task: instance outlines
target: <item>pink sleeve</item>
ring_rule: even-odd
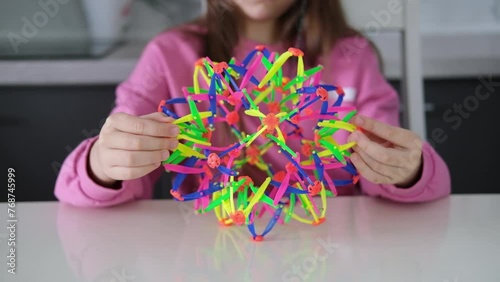
[[[55,195],[59,201],[78,206],[96,207],[101,206],[111,206],[138,199],[151,198],[154,185],[160,176],[163,170],[159,168],[153,172],[141,178],[127,181],[122,181],[119,189],[110,189],[96,184],[90,177],[87,170],[89,151],[97,137],[83,141],[66,159],[61,167],[55,187]],[[157,43],[153,40],[145,49],[138,63],[129,78],[118,86],[116,93],[116,104],[111,113],[122,112],[135,115],[144,115],[157,111],[157,104],[168,96],[165,76],[163,55]]]
[[[380,70],[377,56],[372,48],[367,47],[362,49],[359,55],[359,60],[357,82],[358,93],[356,104],[359,113],[378,120],[382,122],[396,126],[400,126],[399,119],[399,98],[396,92],[383,76]],[[403,202],[416,202],[429,201],[449,195],[451,191],[451,183],[450,176],[447,165],[434,149],[425,141],[423,148],[423,169],[422,174],[418,182],[413,186],[409,188],[399,188],[393,185],[381,185],[375,184],[363,178],[360,179],[360,183],[363,193],[373,196],[381,196],[393,200]]]

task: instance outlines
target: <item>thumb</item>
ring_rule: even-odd
[[[160,112],[154,112],[149,114],[141,116],[139,117],[142,118],[152,120],[159,122],[166,123],[171,123],[175,120],[174,119],[165,115],[164,113]]]

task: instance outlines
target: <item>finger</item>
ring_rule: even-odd
[[[408,173],[404,168],[400,167],[391,166],[381,163],[374,159],[361,149],[357,149],[356,153],[366,164],[371,170],[385,177],[392,183],[396,183],[404,179]]]
[[[156,164],[152,164],[138,167],[131,167],[115,166],[108,169],[107,174],[114,179],[119,180],[129,180],[138,178],[148,174],[157,168],[162,164],[160,163],[154,163]]]
[[[359,155],[358,153],[355,153],[351,154],[351,160],[361,176],[370,181],[377,184],[383,184],[390,183],[390,179],[389,179],[385,176],[378,173],[372,170],[366,163]]]
[[[358,115],[351,119],[353,124],[365,130],[378,136],[379,137],[399,146],[406,147],[408,143],[412,142],[415,138],[419,138],[416,134],[411,131],[402,128],[389,125],[367,117],[362,115]]]
[[[142,118],[158,121],[158,122],[171,123],[176,120],[171,117],[166,116],[164,113],[160,112],[155,112],[145,115],[139,117]]]
[[[119,131],[112,134],[105,134],[100,137],[102,143],[107,147],[113,149],[119,149],[135,151],[148,151],[169,150],[173,151],[177,148],[179,141],[175,138],[167,138],[155,137],[143,135],[137,135]]]
[[[124,132],[140,135],[144,135],[160,137],[176,137],[179,133],[179,126],[169,123],[161,122],[154,120],[134,116],[123,113],[118,113],[120,114],[115,114],[109,117],[107,121],[110,125],[117,130]]]
[[[132,151],[112,149],[107,149],[106,156],[110,160],[109,164],[112,166],[137,167],[149,165],[161,162],[167,159],[170,155],[169,151],[165,150],[157,151]]]
[[[348,142],[356,142],[356,144],[353,148],[354,152],[360,149],[362,150],[371,157],[379,162],[387,165],[398,166],[400,165],[399,156],[402,152],[402,151],[392,148],[388,148],[370,140],[366,135],[359,131],[354,131],[348,138]]]
[[[392,143],[374,134],[367,131],[362,131],[364,130],[360,129],[361,132],[367,136],[370,140],[379,144],[387,148],[393,148],[394,146]]]

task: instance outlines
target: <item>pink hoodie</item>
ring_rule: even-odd
[[[147,45],[138,63],[128,79],[118,86],[116,94],[116,106],[111,113],[122,112],[135,115],[145,115],[156,111],[160,100],[183,96],[180,89],[185,86],[191,86],[194,64],[203,54],[203,46],[204,30],[194,25],[186,25],[160,34]],[[359,113],[391,125],[399,125],[399,100],[396,92],[385,79],[381,73],[376,54],[365,39],[357,37],[341,39],[326,58],[322,58],[321,63],[326,66],[322,73],[322,83],[342,86],[346,93],[343,105],[356,107]],[[92,138],[82,142],[67,158],[61,168],[55,187],[55,195],[60,201],[79,206],[101,207],[115,205],[134,200],[151,198],[154,185],[164,171],[162,167],[141,178],[122,182],[120,189],[114,190],[96,184],[89,176],[87,169],[89,151],[96,138]],[[372,183],[361,177],[359,184],[362,193],[372,196],[379,196],[401,202],[419,202],[433,200],[450,194],[451,187],[449,171],[445,163],[429,144],[425,143],[423,147],[423,170],[419,181],[412,187],[404,189],[391,185],[380,185]],[[234,51],[235,58],[241,59],[260,43],[242,39]],[[275,150],[267,154],[266,161],[273,166],[274,171],[280,170],[286,162]],[[259,125],[257,119],[244,118],[245,129],[251,133]],[[340,195],[356,194],[358,190],[354,187],[337,187]],[[288,46],[278,44],[265,46],[271,51],[284,52]],[[188,106],[179,106],[173,110],[180,116],[188,114]],[[336,172],[331,175],[332,179],[344,179],[342,172]],[[347,134],[336,136],[341,143],[346,142]],[[292,144],[292,149],[298,151],[300,148]],[[257,145],[263,144],[256,140]]]

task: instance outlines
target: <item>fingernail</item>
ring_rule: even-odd
[[[355,131],[351,133],[348,138],[348,141],[351,142],[357,141],[359,137],[359,133],[356,131]]]
[[[172,151],[177,149],[179,143],[178,140],[174,140],[170,142],[169,145],[169,149]]]
[[[179,133],[179,127],[177,126],[175,126],[171,128],[171,131],[170,131],[173,136],[177,136]]]
[[[162,157],[163,159],[167,159],[169,156],[169,152],[167,151],[162,151]]]

